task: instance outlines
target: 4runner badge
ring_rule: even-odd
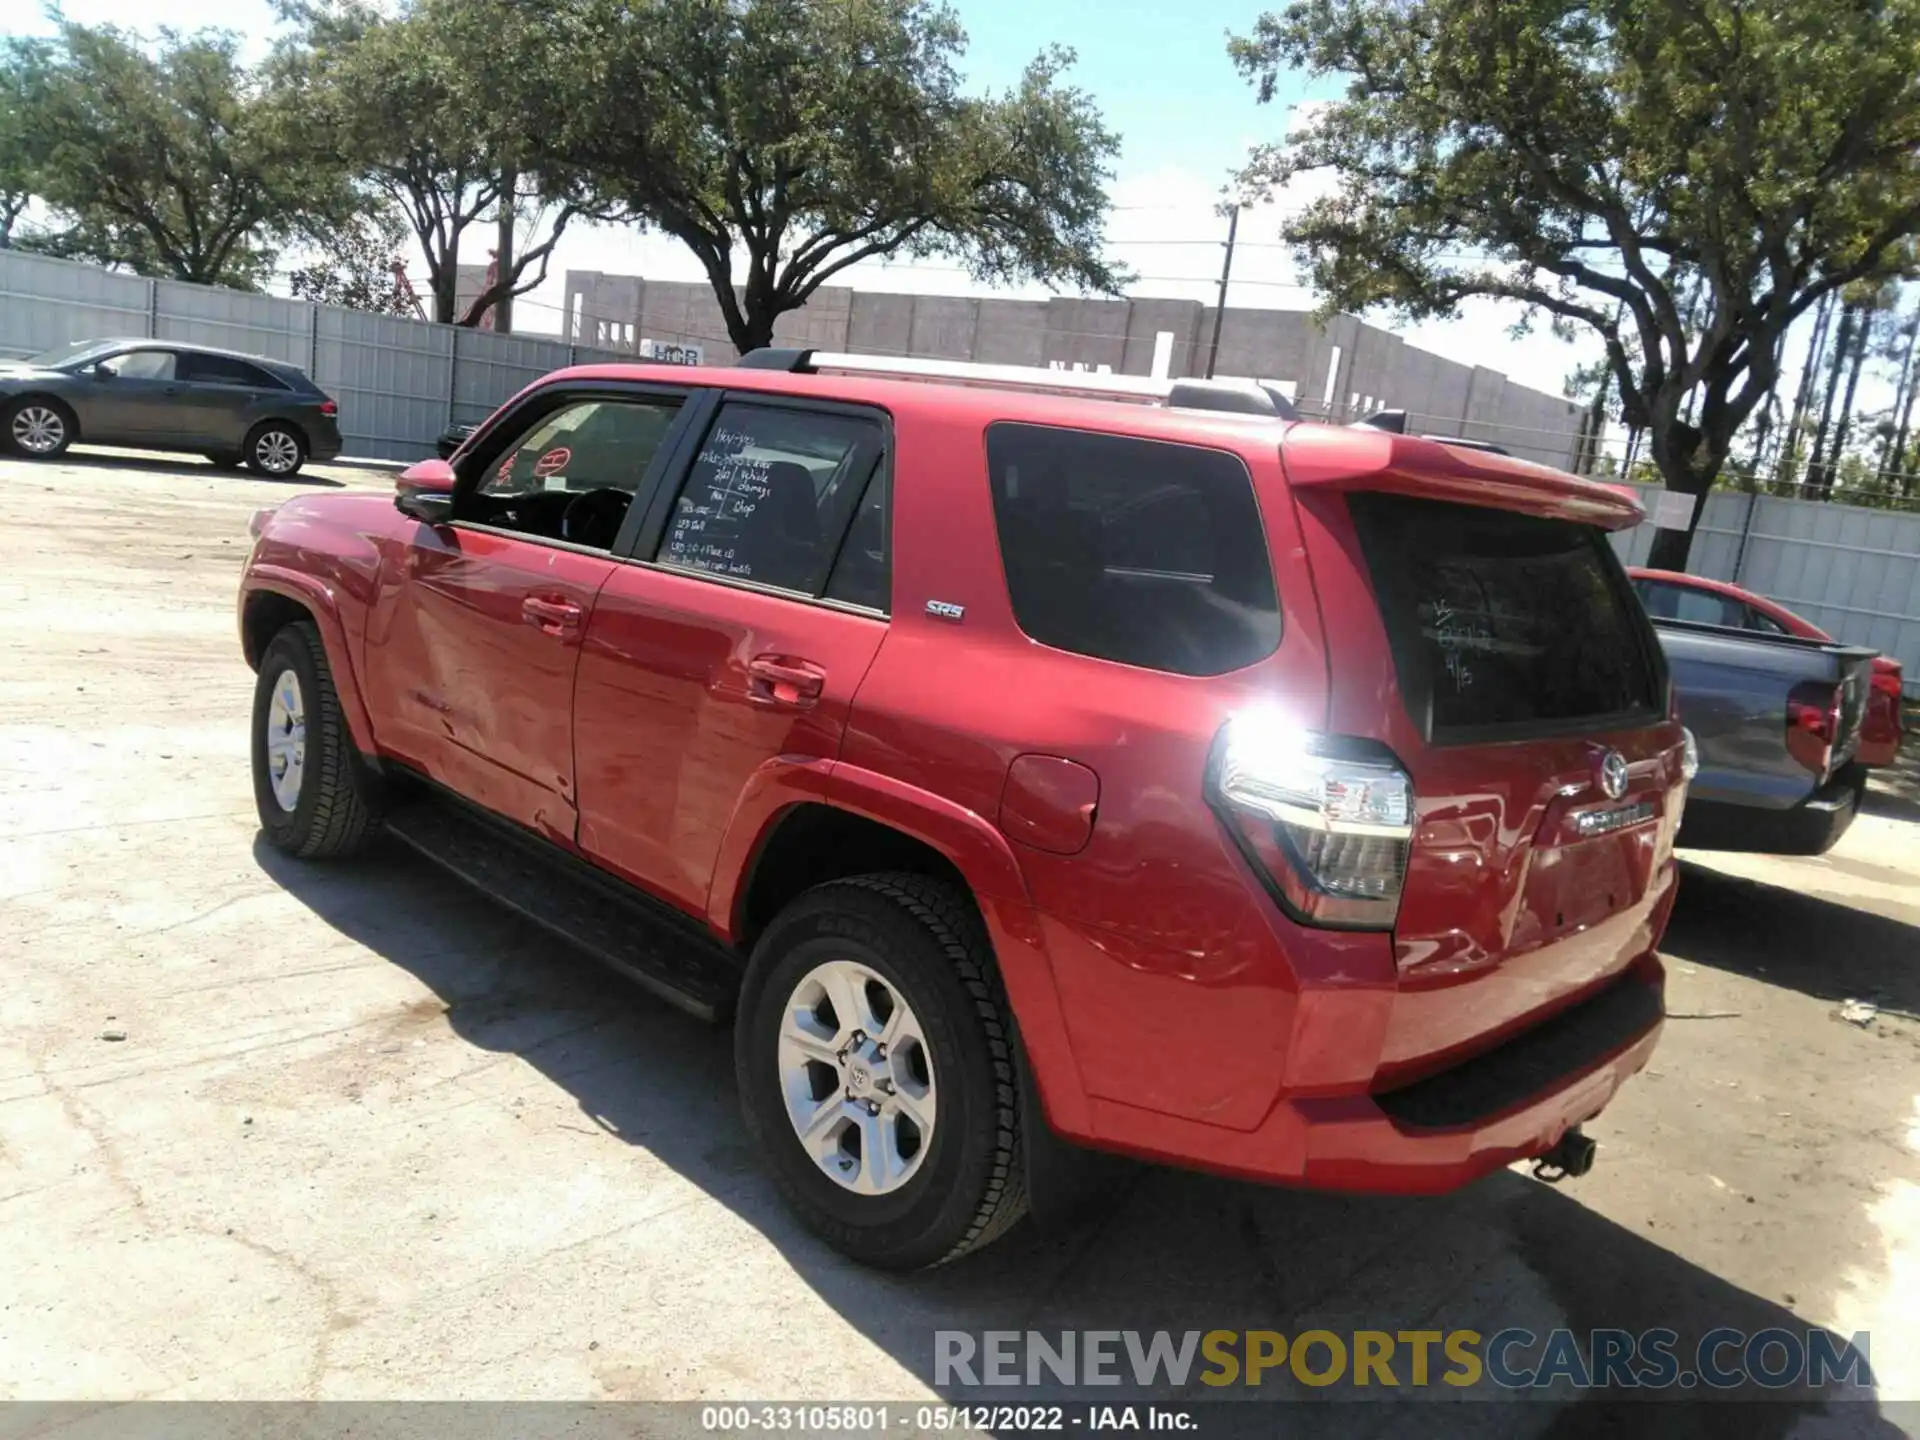
[[[934,617],[955,621],[959,621],[964,617],[965,607],[960,605],[938,600],[929,600],[926,605],[926,613]]]

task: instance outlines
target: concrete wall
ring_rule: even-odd
[[[1566,466],[1573,462],[1582,412],[1571,400],[1514,383],[1494,370],[1456,363],[1409,345],[1401,336],[1341,314],[1318,324],[1308,312],[1228,307],[1221,322],[1216,374],[1289,384],[1304,411],[1336,421],[1353,420],[1382,409],[1405,409],[1413,431],[1487,440],[1542,463]],[[780,344],[864,353],[1012,364],[1108,367],[1121,373],[1150,374],[1157,335],[1172,334],[1172,375],[1204,375],[1214,327],[1214,309],[1197,302],[1155,299],[1116,300],[1058,297],[1043,301],[874,293],[832,286],[818,291],[806,307],[782,317],[775,331]],[[712,362],[734,354],[716,299],[705,283],[655,281],[590,272],[567,272],[568,339],[576,343],[634,350],[641,339],[701,345]]]

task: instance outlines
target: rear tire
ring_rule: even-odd
[[[304,464],[308,454],[308,443],[303,433],[290,423],[270,420],[255,426],[249,433],[243,447],[244,462],[249,469],[268,478],[285,479],[297,474]]]
[[[945,883],[914,874],[877,874],[828,883],[801,895],[768,926],[752,952],[736,1022],[736,1072],[746,1123],[785,1198],[808,1227],[850,1258],[882,1269],[908,1270],[939,1264],[985,1245],[1010,1229],[1028,1209],[1011,1013],[982,926],[967,896]],[[833,1001],[839,974],[854,977],[849,1001]],[[929,1118],[923,1134],[912,1118],[922,1111]]]
[[[252,766],[259,822],[270,843],[284,852],[304,859],[348,856],[364,844],[373,816],[372,784],[346,727],[321,638],[312,621],[297,621],[280,629],[268,644],[260,662],[253,713]]]
[[[0,442],[17,454],[33,459],[53,459],[64,453],[76,437],[77,423],[73,413],[60,401],[48,397],[26,396],[15,400],[0,410]]]

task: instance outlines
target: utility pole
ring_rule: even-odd
[[[1235,203],[1230,212],[1229,232],[1225,244],[1225,256],[1219,286],[1215,317],[1205,373],[1206,379],[1214,378],[1221,337],[1222,328],[1237,234],[1237,225],[1241,206]]]
[[[1613,380],[1613,373],[1610,358],[1601,362],[1597,391],[1588,411],[1585,436],[1580,451],[1576,474],[1591,475],[1598,469],[1601,458],[1601,440],[1606,420],[1607,405]],[[1624,301],[1617,301],[1612,324],[1612,334],[1616,335],[1624,313]]]
[[[509,166],[501,176],[496,251],[499,281],[507,287],[493,306],[494,330],[502,334],[512,333],[512,282],[516,216],[517,170]]]

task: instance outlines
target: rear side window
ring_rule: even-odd
[[[186,382],[229,385],[263,389],[285,389],[284,385],[257,366],[231,357],[193,352],[182,352],[179,357],[178,378]]]
[[[1251,477],[1237,456],[1200,447],[1042,426],[999,422],[987,430],[987,449],[996,522],[1015,618],[1025,633],[1043,644],[1097,658],[1190,676],[1215,675],[1242,668],[1273,652],[1280,639],[1281,617]]]
[[[1748,628],[1748,610],[1743,604],[1710,591],[1642,579],[1635,584],[1649,614],[1659,618],[1734,628]]]
[[[868,496],[868,483],[883,460],[884,434],[877,417],[728,401],[722,405],[675,506],[656,559],[660,563],[814,596],[822,595],[857,509]],[[877,585],[884,588],[884,527],[879,538],[881,577],[859,574],[862,554],[873,548],[872,521],[884,519],[884,511],[860,530],[861,553],[846,557],[840,589],[854,603],[871,603]],[[884,507],[884,488],[874,500]]]
[[[1488,508],[1368,493],[1349,496],[1349,504],[1387,627],[1402,690],[1417,722],[1425,714],[1429,736],[1437,740],[1470,738],[1474,732],[1519,728],[1568,729],[1655,709],[1660,682],[1633,593],[1603,536],[1591,527]]]
[[[890,586],[889,477],[884,463],[876,468],[842,545],[826,588],[826,598],[885,612],[890,610]]]

